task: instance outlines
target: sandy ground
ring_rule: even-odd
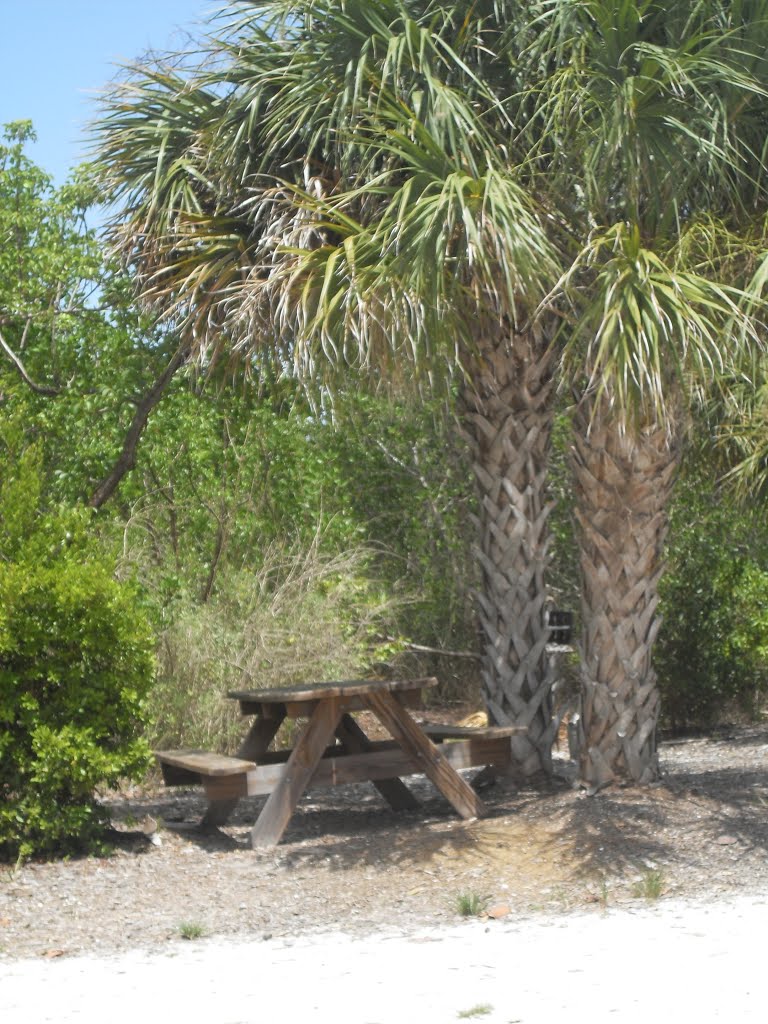
[[[694,904],[665,899],[648,907],[488,921],[475,919],[456,926],[410,933],[383,931],[363,937],[329,933],[294,939],[212,940],[180,941],[160,952],[135,950],[117,955],[17,961],[0,964],[0,1020],[5,1024],[118,1024],[160,1020],[193,1024],[248,1024],[269,1020],[318,1024],[438,1024],[460,1020],[529,1024],[622,1022],[762,1022],[768,1020],[768,981],[764,937],[768,914],[768,889],[761,895]]]

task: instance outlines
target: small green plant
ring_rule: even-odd
[[[485,1003],[483,1004],[478,1004],[472,1007],[457,1013],[457,1017],[460,1019],[467,1019],[477,1017],[485,1016],[489,1014],[493,1011],[493,1007],[489,1004]]]
[[[194,940],[203,937],[205,933],[204,927],[198,923],[190,922],[184,922],[179,925],[179,933],[181,938],[187,940]]]
[[[458,894],[456,898],[456,909],[458,914],[463,917],[480,916],[486,908],[488,901],[487,897],[482,896],[475,892],[464,892]]]
[[[663,875],[661,871],[657,869],[647,869],[635,883],[633,887],[633,894],[638,898],[643,898],[647,900],[655,900],[659,898],[663,895],[665,888],[665,883]]]

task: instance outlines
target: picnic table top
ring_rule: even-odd
[[[433,677],[425,677],[413,680],[353,680],[307,683],[261,689],[229,691],[227,696],[232,699],[251,703],[274,704],[362,696],[383,691],[392,692],[400,692],[427,689],[437,685],[437,679]]]

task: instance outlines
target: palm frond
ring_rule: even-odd
[[[763,343],[758,326],[744,310],[745,291],[674,265],[674,252],[670,262],[642,245],[639,226],[622,223],[595,235],[563,280],[564,292],[577,298],[584,290],[584,283],[573,279],[586,273],[592,279],[585,291],[589,297],[581,310],[565,357],[586,367],[590,388],[610,396],[620,418],[636,421],[664,422],[670,415],[670,395],[677,395],[686,389],[690,377],[699,380],[713,379],[724,368],[726,359],[736,357],[736,350],[747,343],[759,346]]]

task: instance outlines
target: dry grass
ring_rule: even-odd
[[[393,607],[391,600],[376,592],[365,574],[368,553],[362,549],[326,558],[315,545],[308,550],[293,552],[275,547],[266,553],[259,571],[235,573],[220,581],[217,593],[208,603],[186,608],[162,635],[159,650],[159,678],[150,699],[150,742],[156,746],[190,746],[231,751],[242,737],[242,725],[235,703],[223,699],[227,689],[253,689],[286,683],[357,677],[369,674],[373,663],[388,654],[375,639],[390,632]]]

